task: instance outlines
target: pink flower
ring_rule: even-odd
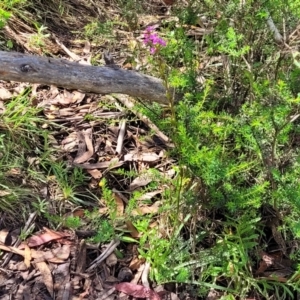
[[[144,34],[144,44],[147,44],[145,45],[150,46],[150,53],[153,54],[156,52],[159,46],[166,46],[166,41],[159,37],[158,35],[155,31],[155,27],[153,26],[148,26],[145,31]]]

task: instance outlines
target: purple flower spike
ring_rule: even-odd
[[[150,53],[153,54],[155,53],[158,48],[159,47],[152,47],[156,45],[166,46],[166,41],[165,41],[161,38],[158,35],[155,31],[155,27],[153,26],[148,26],[145,31],[144,34],[144,41],[143,41],[145,45],[150,46]]]

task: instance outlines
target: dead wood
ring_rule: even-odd
[[[161,80],[157,78],[139,73],[135,71],[125,70],[120,68],[88,66],[62,59],[57,59],[46,57],[42,57],[13,52],[0,51],[0,80],[36,83],[48,85],[53,85],[70,89],[75,89],[87,92],[91,92],[103,94],[115,93],[126,94],[135,97],[139,97],[148,101],[152,101],[164,104],[168,103],[166,96],[166,90]]]

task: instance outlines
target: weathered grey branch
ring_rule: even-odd
[[[103,94],[116,93],[126,94],[135,97],[140,97],[146,100],[158,102],[163,104],[167,104],[166,91],[162,81],[160,79],[146,75],[133,71],[125,70],[120,68],[104,67],[87,66],[61,59],[48,58],[13,52],[0,51],[0,80],[25,82],[59,86],[70,89],[78,89],[87,92],[91,92]]]
[[[283,43],[283,37],[280,33],[275,24],[270,14],[268,13],[267,19],[267,23],[271,32],[273,33],[274,40],[278,43]]]

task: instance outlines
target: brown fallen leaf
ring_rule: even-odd
[[[75,114],[74,109],[70,107],[71,108],[65,108],[59,109],[58,114],[59,117],[64,117],[73,116]]]
[[[85,41],[85,43],[83,51],[84,54],[89,54],[91,51],[91,45],[89,41]]]
[[[71,245],[65,244],[66,245],[62,245],[62,247],[60,247],[56,248],[51,251],[54,255],[54,257],[47,260],[50,262],[55,263],[61,263],[68,259],[70,255],[71,247]]]
[[[76,132],[72,132],[71,134],[64,139],[61,143],[62,149],[68,152],[72,152],[75,151],[78,144],[79,143],[78,136]]]
[[[39,270],[43,279],[43,282],[45,285],[52,298],[53,298],[54,294],[53,280],[51,272],[48,266],[45,262],[36,262],[35,264],[36,266]]]
[[[114,266],[116,265],[118,261],[117,257],[115,253],[112,253],[106,258],[105,263],[110,267]]]
[[[52,105],[59,106],[68,105],[70,103],[69,99],[66,99],[64,95],[60,93],[56,94],[58,95],[52,95],[55,96],[51,99],[50,99],[48,103],[51,103]]]
[[[85,209],[79,208],[77,209],[75,209],[71,214],[71,216],[76,217],[83,218],[85,215]]]
[[[148,184],[153,181],[153,174],[149,173],[145,173],[137,177],[133,180],[129,186],[129,191],[132,191],[140,187],[146,186]]]
[[[84,93],[78,91],[74,91],[70,92],[66,90],[64,90],[64,95],[65,101],[68,101],[68,103],[77,103],[77,104],[81,102],[84,99],[85,95]]]
[[[98,211],[100,215],[106,215],[107,214],[109,210],[108,207],[101,207],[101,209],[100,207]]]
[[[96,169],[91,169],[93,170],[87,170],[87,171],[94,179],[98,179],[98,180],[102,178],[102,172]]]
[[[136,257],[132,259],[129,265],[129,267],[130,269],[136,271],[134,270],[138,270],[141,265],[145,263],[145,259],[141,258],[141,259],[137,257]]]
[[[35,235],[31,237],[27,240],[27,245],[30,247],[36,247],[54,240],[56,240],[70,236],[70,234],[59,232],[54,231],[45,227],[43,228],[45,232],[38,235]],[[21,246],[18,248],[23,249]]]
[[[27,246],[29,245],[25,245],[24,256],[24,263],[28,269],[30,267],[30,263],[32,258],[31,253],[31,249]]]
[[[38,250],[32,249],[31,250],[31,254],[34,259],[35,262],[42,262],[50,260],[54,258],[55,256],[55,255],[51,250],[45,251]],[[61,262],[63,262],[62,260]]]
[[[4,229],[0,231],[0,243],[5,244],[6,240],[8,236],[9,232],[7,229]],[[0,191],[0,198],[1,196],[1,189]]]
[[[92,133],[92,129],[90,128],[88,129],[82,133],[83,135],[84,141],[81,141],[82,143],[84,142],[86,146],[87,149],[88,150],[82,153],[78,153],[78,154],[74,160],[74,163],[76,163],[80,164],[87,161],[93,156],[94,152],[93,144],[92,141],[91,137]],[[81,134],[79,134],[79,139],[81,140]]]
[[[161,204],[160,201],[156,201],[158,202],[153,203],[153,205],[149,206],[141,206],[131,211],[131,215],[134,216],[149,214],[154,214],[158,212],[160,204]]]
[[[19,168],[12,168],[4,174],[7,176],[12,176],[12,177],[17,175],[21,175],[22,173],[21,169]]]
[[[15,247],[10,246],[6,246],[1,243],[0,244],[0,249],[5,251],[17,254],[22,256],[25,257],[25,251],[19,249]]]
[[[117,215],[118,217],[123,216],[124,212],[124,203],[122,199],[121,199],[117,193],[113,193],[115,201],[116,201],[117,209]]]
[[[128,295],[138,298],[148,298],[151,300],[159,300],[161,299],[159,295],[154,291],[148,288],[141,285],[130,283],[124,282],[115,285],[115,289]]]
[[[131,221],[127,221],[125,222],[126,224],[127,230],[129,231],[130,235],[134,238],[139,238],[140,236],[140,234],[134,226]]]
[[[0,87],[0,99],[3,100],[7,100],[12,98],[13,96],[11,92],[5,88],[4,87]]]
[[[0,190],[0,197],[6,196],[11,194],[12,193],[6,190]]]
[[[119,159],[118,158],[113,158],[111,161],[107,161],[95,163],[90,163],[92,164],[86,163],[83,164],[73,163],[74,166],[89,170],[94,169],[111,169],[119,167],[123,165],[124,163],[124,161],[119,161]]]
[[[139,200],[150,200],[157,195],[162,193],[163,190],[161,189],[159,190],[158,190],[151,192],[146,193],[142,195],[142,196],[137,199]]]
[[[262,251],[260,254],[261,258],[260,264],[259,267],[256,272],[256,275],[262,274],[266,269],[274,264],[274,257],[273,257]]]

